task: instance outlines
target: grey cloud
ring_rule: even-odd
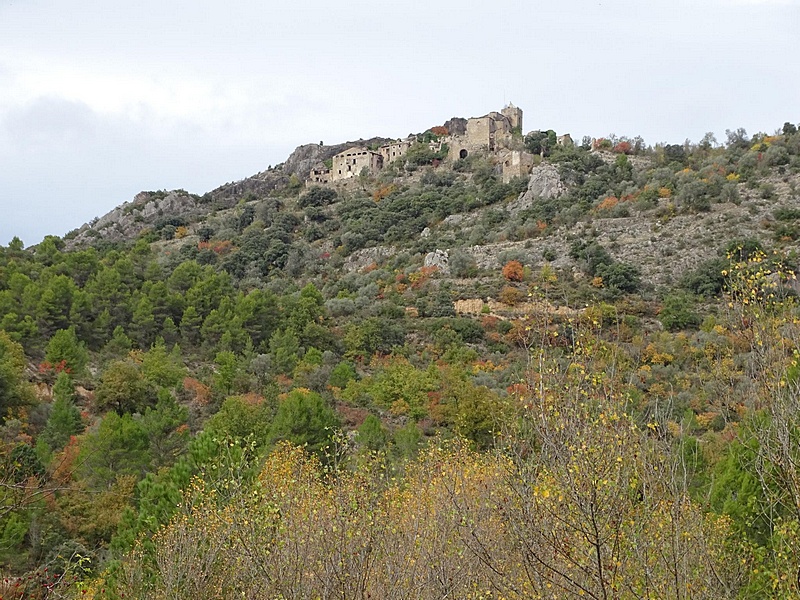
[[[100,115],[79,103],[47,98],[12,111],[0,127],[9,134],[5,144],[0,145],[0,243],[4,244],[17,234],[27,243],[37,243],[46,234],[62,235],[127,200],[143,189],[183,188],[202,194],[224,182],[243,178],[280,161],[277,156],[285,156],[292,148],[271,145],[268,138],[256,145],[220,139],[198,129],[194,123],[171,121],[163,127],[152,121],[141,123],[127,118]]]
[[[42,143],[47,144],[62,142],[77,142],[96,135],[99,126],[97,115],[85,104],[54,97],[43,97],[24,106],[16,108],[8,112],[2,122],[4,128],[12,143],[25,147]]]

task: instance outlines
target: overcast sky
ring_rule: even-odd
[[[772,132],[786,121],[800,122],[800,0],[494,0],[486,3],[473,0],[297,0],[159,1],[113,2],[106,0],[0,0],[0,245],[17,235],[29,246],[48,234],[62,235],[145,190],[182,188],[201,194],[227,182],[241,179],[282,161],[299,144],[322,141],[329,143],[375,136],[398,137],[439,124],[453,116],[480,116],[510,101],[524,109],[524,130],[551,128],[574,136],[642,135],[647,143],[697,141],[709,130],[723,141],[725,129]]]

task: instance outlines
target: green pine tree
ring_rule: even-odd
[[[54,399],[49,417],[44,430],[41,435],[41,439],[47,444],[51,451],[57,451],[62,449],[73,435],[80,433],[83,427],[80,411],[75,405],[74,400],[75,395],[73,383],[69,375],[62,371],[57,378],[53,390]]]

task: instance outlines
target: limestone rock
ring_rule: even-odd
[[[127,202],[92,222],[81,227],[77,235],[66,242],[67,250],[87,245],[96,240],[121,241],[135,238],[144,230],[152,227],[158,220],[171,217],[180,217],[190,221],[194,218],[207,212],[207,208],[200,199],[181,190],[176,190],[164,195],[159,192],[141,192],[135,196],[132,202]]]
[[[328,159],[347,148],[347,144],[341,144],[332,146],[328,146],[317,144],[306,144],[297,147],[290,155],[283,164],[283,172],[289,175],[296,174],[301,180],[306,177],[311,169],[316,165]]]
[[[244,197],[248,196],[259,199],[268,197],[274,189],[289,182],[289,176],[280,169],[274,168],[235,182],[227,183],[207,193],[206,196],[209,204],[219,208],[230,208],[234,206]]]
[[[449,256],[447,251],[437,249],[434,251],[427,254],[424,259],[424,267],[437,267],[439,271],[445,274],[449,273]]]
[[[451,226],[455,227],[459,226],[465,222],[478,217],[476,215],[472,215],[465,213],[458,213],[456,214],[449,215],[442,221],[442,225],[447,226]]]
[[[559,197],[566,191],[566,187],[559,174],[557,167],[549,163],[542,163],[532,168],[527,190],[521,194],[518,199],[512,202],[507,206],[510,213],[514,214],[529,207],[538,199],[550,199]]]
[[[347,149],[358,146],[365,146],[369,147],[381,145],[389,140],[385,138],[376,137],[370,139],[333,145],[315,144],[306,144],[299,146],[291,153],[282,166],[282,172],[286,175],[295,175],[303,180],[307,177],[311,169],[317,165]]]
[[[457,136],[466,134],[467,124],[467,119],[459,117],[454,117],[444,123],[444,127],[448,130],[448,134],[452,136]]]
[[[345,261],[343,267],[345,271],[350,272],[360,270],[370,265],[380,263],[397,253],[397,248],[393,246],[377,246],[354,251]]]

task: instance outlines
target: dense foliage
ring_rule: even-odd
[[[730,132],[723,146],[708,136],[698,144],[645,147],[642,141],[612,138],[581,146],[559,146],[553,131],[527,135],[523,143],[558,169],[567,192],[513,209],[526,181],[503,182],[492,157],[476,154],[449,166],[422,141],[407,161],[338,188],[288,186],[196,219],[167,214],[135,240],[66,249],[69,241],[50,236],[33,249],[14,239],[0,255],[0,598],[227,598],[545,598],[705,598],[796,597],[800,591],[800,324],[796,289],[800,134],[789,123],[774,136]],[[644,267],[594,230],[593,220],[651,219],[654,229],[674,218],[749,203],[753,211],[769,206],[756,237],[724,240],[668,285],[655,285]],[[563,252],[530,253],[528,243],[556,244],[559,227],[570,232]],[[447,267],[424,262],[429,251],[450,247]]]

